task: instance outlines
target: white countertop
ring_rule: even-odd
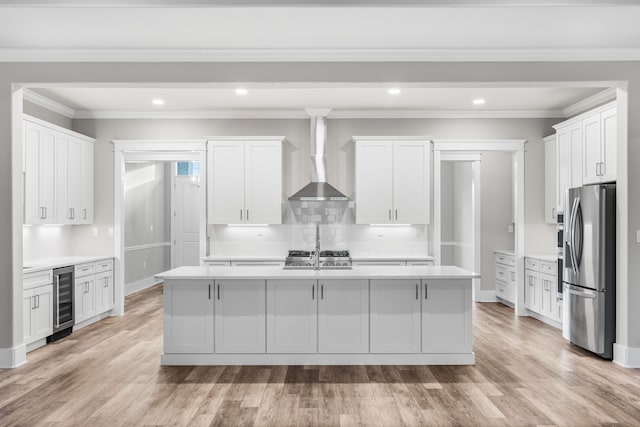
[[[481,278],[479,274],[453,266],[355,266],[351,269],[333,270],[286,270],[278,266],[221,267],[215,266],[207,266],[203,267],[182,267],[158,274],[154,278],[161,279],[255,279],[379,279],[462,279]]]
[[[23,273],[29,273],[37,271],[62,267],[97,261],[106,259],[113,258],[113,255],[103,255],[101,256],[71,256],[65,257],[45,258],[34,260],[24,262],[23,269]]]
[[[497,249],[493,252],[498,253],[511,256],[515,256],[515,254],[514,250],[501,250]]]
[[[353,261],[383,261],[381,260],[399,261],[403,260],[410,261],[435,260],[435,257],[427,255],[364,255],[352,254],[351,257]],[[213,256],[208,256],[203,259],[204,262],[211,261],[280,261],[284,262],[286,255],[279,256],[261,255],[211,255]]]
[[[557,262],[557,258],[558,258],[557,254],[553,254],[555,255],[526,255],[525,258],[529,258],[548,262]]]

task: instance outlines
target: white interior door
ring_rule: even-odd
[[[172,268],[183,266],[196,266],[200,264],[199,254],[200,248],[200,209],[199,204],[200,196],[199,192],[202,190],[192,176],[174,176],[174,181],[172,203],[173,220],[172,223],[172,241],[173,245],[172,258]]]

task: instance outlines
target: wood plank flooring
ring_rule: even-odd
[[[162,367],[159,362],[162,345],[162,326],[161,285],[126,298],[126,316],[106,319],[75,333],[63,340],[28,354],[29,364],[13,370],[0,370],[0,425],[96,426],[141,425],[289,426],[308,425],[337,426],[464,425],[496,426],[511,425],[640,425],[640,370],[625,369],[597,358],[563,340],[559,331],[531,318],[515,318],[511,309],[496,303],[474,304],[475,366],[274,366]]]

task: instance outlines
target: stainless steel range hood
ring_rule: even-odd
[[[343,194],[327,182],[326,175],[326,155],[327,123],[326,115],[315,115],[310,113],[311,117],[310,138],[310,144],[312,165],[311,172],[311,182],[290,197],[288,201],[349,201],[349,198]]]

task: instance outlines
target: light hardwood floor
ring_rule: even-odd
[[[126,298],[127,316],[107,319],[75,333],[63,340],[28,354],[29,364],[13,370],[0,370],[0,425],[187,425],[191,426],[208,425],[386,425],[569,425],[582,426],[604,424],[640,425],[640,370],[625,369],[594,357],[562,340],[560,332],[531,318],[515,318],[511,309],[495,303],[474,304],[475,366],[365,366],[162,367],[159,362],[162,345],[161,287],[157,286]]]

